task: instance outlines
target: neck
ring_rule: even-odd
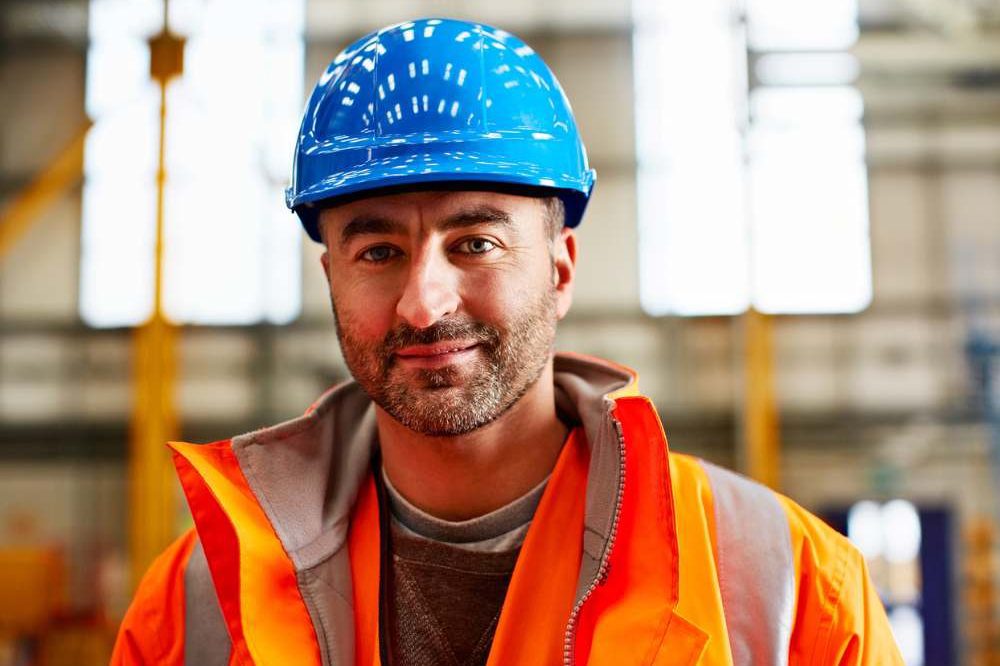
[[[538,485],[553,469],[568,430],[558,418],[555,408],[552,364],[551,360],[536,383],[506,412],[490,424],[466,434],[450,437],[431,437],[408,429],[376,406],[376,414],[383,464],[395,489],[413,505],[438,518],[454,521],[467,520],[490,512],[508,504]]]

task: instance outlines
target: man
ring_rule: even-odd
[[[342,353],[355,381],[330,390],[298,420],[204,447],[174,443],[175,461],[196,525],[154,563],[122,625],[115,663],[239,664],[878,664],[901,663],[861,556],[842,538],[789,500],[721,469],[669,451],[658,417],[626,368],[592,358],[551,353],[557,323],[571,307],[576,253],[575,235],[594,181],[568,102],[553,75],[528,46],[501,30],[460,21],[431,19],[397,25],[367,36],[340,54],[320,80],[305,112],[288,201],[313,239],[320,241]]]

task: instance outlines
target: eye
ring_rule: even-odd
[[[460,242],[457,247],[460,252],[471,254],[484,254],[489,252],[497,247],[495,243],[485,238],[471,238]]]
[[[376,245],[363,251],[359,256],[361,260],[373,263],[381,263],[387,261],[396,255],[399,252],[394,248],[387,245]]]

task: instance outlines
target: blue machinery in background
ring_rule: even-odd
[[[1000,388],[997,377],[997,367],[1000,363],[1000,342],[981,331],[973,331],[970,335],[966,347],[972,377],[975,384],[977,402],[990,428],[990,450],[994,488],[1000,490]]]

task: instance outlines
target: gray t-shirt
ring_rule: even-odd
[[[393,663],[402,666],[482,666],[486,663],[504,599],[520,549],[548,480],[544,481],[520,498],[488,514],[466,521],[455,522],[438,519],[412,505],[399,494],[383,471],[383,478],[393,513],[392,536],[394,575],[394,607],[389,647]]]

